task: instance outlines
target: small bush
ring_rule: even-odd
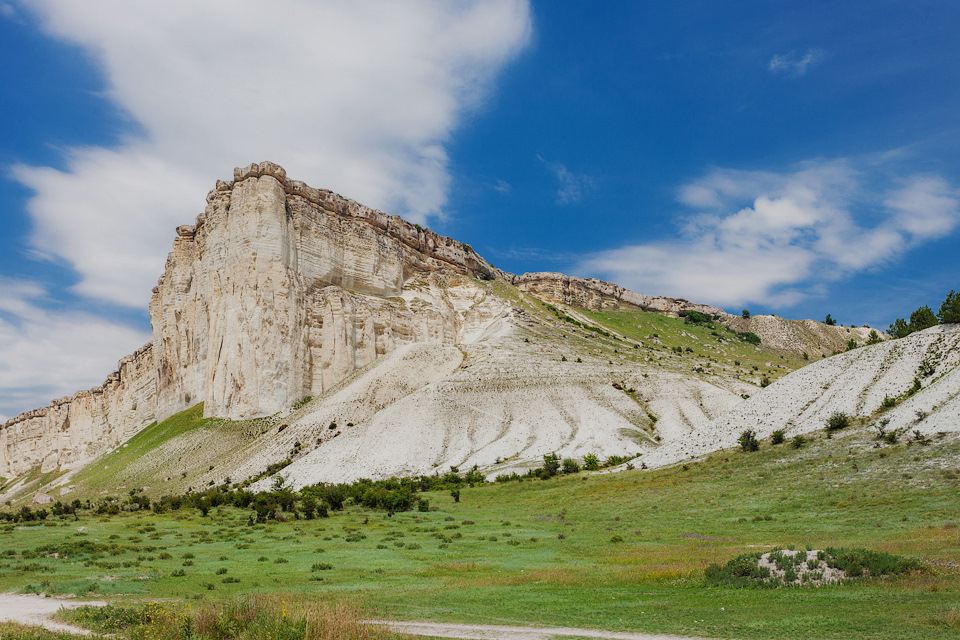
[[[835,412],[826,420],[826,427],[829,432],[845,429],[851,425],[851,417],[842,412]]]
[[[562,469],[564,474],[574,474],[580,472],[580,465],[576,460],[569,458],[563,460],[562,465]]]
[[[584,455],[583,464],[583,468],[588,471],[592,471],[600,469],[600,461],[597,455],[592,453]]]
[[[759,442],[756,437],[756,433],[752,430],[749,429],[744,431],[738,439],[739,444],[743,452],[753,452],[759,450]]]
[[[778,445],[784,443],[785,439],[785,433],[783,429],[779,429],[774,431],[771,435],[771,443],[774,445]]]
[[[791,446],[795,449],[799,449],[803,447],[806,441],[802,435],[796,435],[791,441]]]

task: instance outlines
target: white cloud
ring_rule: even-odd
[[[504,195],[509,194],[512,190],[512,185],[509,183],[499,178],[492,188],[496,191]]]
[[[113,0],[25,0],[11,4],[0,1],[0,14],[7,17],[33,16],[44,34],[79,46],[103,72],[106,98],[131,119],[131,130],[116,146],[65,149],[62,168],[16,165],[11,175],[35,192],[27,206],[33,223],[32,252],[73,266],[78,276],[72,293],[143,311],[178,225],[191,222],[204,205],[204,196],[218,178],[230,178],[234,166],[270,159],[286,167],[290,176],[421,222],[441,215],[450,181],[445,146],[465,113],[481,104],[498,72],[527,44],[532,28],[529,0],[362,0],[278,0],[268,3],[245,0],[166,0],[154,3],[117,2]],[[0,413],[8,414],[47,404],[51,398],[100,384],[118,361],[150,339],[144,332],[94,315],[52,306],[45,289],[34,282],[0,279]]]
[[[150,334],[89,314],[72,311],[51,311],[41,306],[47,296],[45,289],[34,282],[0,277],[0,363],[0,422],[22,411],[47,405],[54,398],[72,395],[76,390],[101,385],[108,374],[116,369],[119,360],[150,340]]]
[[[558,182],[558,188],[555,202],[560,205],[572,204],[581,200],[585,192],[592,188],[594,182],[592,176],[572,172],[563,164],[549,161],[538,155],[537,157],[554,175]]]
[[[644,293],[684,297],[700,302],[725,305],[759,302],[777,306],[791,306],[824,282],[890,262],[905,251],[925,241],[952,233],[960,223],[960,193],[940,177],[912,175],[893,180],[876,161],[835,160],[803,163],[790,172],[780,173],[717,169],[677,190],[679,201],[700,211],[695,215],[681,220],[680,238],[642,244],[600,252],[578,263],[578,273],[600,276]]]
[[[904,187],[894,192],[885,202],[886,206],[897,212],[897,222],[899,226],[919,239],[934,238],[944,235],[952,230],[958,218],[958,204],[956,191],[940,177],[918,176],[909,180]]]
[[[808,69],[819,64],[825,58],[825,53],[822,49],[816,48],[809,48],[802,55],[795,52],[779,55],[774,55],[768,63],[768,70],[775,74],[784,74],[797,76],[801,76],[805,75]]]
[[[266,159],[285,165],[289,175],[420,222],[441,215],[449,183],[445,145],[464,112],[480,103],[496,73],[525,46],[532,28],[528,0],[474,0],[452,3],[441,0],[368,0],[363,2],[290,0],[259,2],[171,0],[154,3],[127,3],[108,0],[37,0],[20,6],[35,15],[46,34],[79,45],[104,71],[107,97],[132,118],[143,134],[129,135],[118,147],[69,149],[64,172],[45,167],[16,166],[14,176],[37,193],[27,206],[37,229],[31,241],[40,253],[65,260],[80,273],[76,293],[142,309],[160,271],[176,225],[190,222],[203,206],[203,197],[217,177],[229,177],[232,167]]]

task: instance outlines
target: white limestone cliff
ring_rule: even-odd
[[[309,395],[317,395],[357,369],[401,345],[417,342],[453,343],[468,338],[480,318],[490,321],[504,306],[454,295],[452,289],[434,296],[429,308],[408,306],[410,283],[439,292],[445,276],[492,278],[497,272],[468,246],[339,196],[287,178],[283,168],[267,161],[235,170],[233,181],[219,181],[193,225],[181,225],[150,303],[153,342],[124,360],[103,385],[10,419],[0,430],[0,475],[18,476],[39,465],[46,470],[82,464],[115,447],[152,422],[204,401],[205,415],[242,419],[274,413]]]

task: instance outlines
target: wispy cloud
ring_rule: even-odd
[[[716,169],[678,189],[678,201],[695,209],[691,215],[681,218],[675,239],[627,246],[602,252],[580,262],[577,271],[586,275],[599,275],[641,292],[678,296],[721,305],[737,305],[754,302],[784,307],[797,303],[826,282],[891,262],[907,250],[952,233],[960,224],[960,192],[939,176],[898,174],[875,160],[840,159],[804,163],[791,171],[780,173]]]
[[[798,76],[802,76],[806,74],[809,69],[821,63],[825,57],[825,51],[818,48],[808,48],[804,53],[799,53],[792,51],[786,54],[779,54],[772,57],[768,64],[768,69],[771,73]]]
[[[491,187],[498,192],[505,195],[510,193],[512,190],[512,185],[504,180],[500,179]]]
[[[49,301],[46,289],[35,282],[0,277],[0,401],[0,422],[22,411],[46,405],[50,400],[101,384],[108,374],[115,369],[119,360],[150,340],[150,334],[91,314],[72,311],[52,311],[46,306]]]
[[[217,178],[230,178],[233,167],[262,160],[281,162],[292,176],[419,222],[442,216],[450,182],[446,146],[465,113],[481,105],[497,73],[526,46],[533,28],[529,0],[369,0],[354,3],[276,0],[272,3],[176,0],[153,3],[118,3],[112,0],[20,0],[0,3],[0,17],[31,20],[46,36],[75,45],[103,72],[104,96],[136,125],[117,145],[65,148],[58,166],[12,166],[12,176],[34,192],[26,207],[34,230],[27,251],[73,267],[77,277],[70,293],[127,308],[144,309],[171,245],[176,225],[190,222],[204,205],[204,195]],[[43,286],[21,280],[0,280],[0,412],[7,415],[46,404],[52,398],[100,383],[122,357],[150,339],[146,333],[91,314],[56,310]]]
[[[497,72],[526,45],[532,28],[529,0],[371,0],[359,3],[276,0],[272,3],[176,0],[152,3],[119,3],[109,0],[24,0],[15,6],[35,18],[46,35],[78,45],[103,71],[107,98],[135,121],[143,135],[130,135],[120,146],[67,149],[64,170],[20,165],[13,175],[36,193],[27,205],[36,230],[32,242],[40,252],[66,261],[79,272],[76,293],[138,308],[143,307],[169,248],[175,226],[192,220],[216,178],[229,177],[233,167],[266,159],[283,164],[292,176],[423,223],[429,217],[441,216],[450,182],[446,144],[464,112],[480,104]]]
[[[563,164],[546,160],[538,153],[537,158],[553,173],[558,183],[558,188],[556,194],[556,204],[563,205],[573,204],[580,201],[586,192],[594,186],[594,179],[589,175],[572,172]]]

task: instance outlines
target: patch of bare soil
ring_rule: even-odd
[[[408,634],[450,638],[462,638],[472,640],[548,640],[557,636],[569,636],[616,640],[709,640],[704,638],[672,635],[620,632],[564,627],[551,627],[547,628],[510,626],[422,622],[403,622],[378,620],[367,622],[385,626],[394,631]]]
[[[15,622],[23,625],[40,626],[53,631],[64,632],[80,635],[92,635],[89,631],[72,625],[56,622],[50,618],[61,609],[68,609],[88,605],[102,606],[107,603],[100,601],[96,601],[65,599],[37,595],[0,593],[0,622]]]

